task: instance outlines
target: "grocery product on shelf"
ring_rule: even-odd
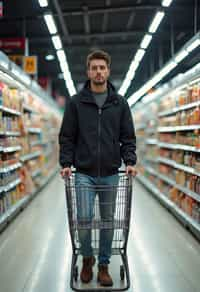
[[[138,168],[140,175],[139,180],[155,193],[157,197],[174,212],[180,217],[185,220],[186,224],[196,231],[200,238],[200,83],[198,78],[198,81],[192,81],[170,90],[162,96],[145,105],[138,106],[134,114],[135,121],[137,130],[136,135],[139,140],[137,145],[138,159]]]
[[[58,159],[58,145],[57,140],[58,131],[60,127],[61,117],[54,109],[51,109],[45,100],[30,89],[24,86],[20,86],[20,82],[15,83],[15,79],[10,85],[10,78],[6,83],[5,79],[1,80],[1,65],[0,68],[0,225],[7,220],[15,206],[19,206],[34,195],[44,184],[52,174],[52,170],[56,170]]]

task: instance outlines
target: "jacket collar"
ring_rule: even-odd
[[[81,101],[85,102],[94,103],[96,104],[94,100],[94,98],[92,92],[90,88],[90,80],[87,80],[83,88],[80,92],[81,97]],[[117,99],[117,94],[115,88],[112,84],[112,83],[108,81],[107,83],[108,85],[108,97],[106,101],[106,103],[108,102],[112,102],[112,101]]]

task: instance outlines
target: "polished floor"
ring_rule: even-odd
[[[71,245],[67,225],[65,206],[64,188],[62,180],[57,175],[49,184],[32,202],[13,222],[0,236],[0,292],[70,292],[69,283],[69,279],[71,259]],[[146,189],[138,183],[134,181],[134,195],[131,224],[128,249],[128,254],[131,278],[131,287],[129,292],[142,292],[146,291],[155,292],[200,292],[200,245],[190,233],[150,195]]]

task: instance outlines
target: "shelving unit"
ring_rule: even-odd
[[[161,148],[166,148],[178,150],[182,150],[194,152],[200,153],[200,149],[199,149],[196,147],[185,145],[178,144],[174,144],[159,142],[158,145]]]
[[[8,147],[2,148],[2,151],[5,153],[13,152],[20,151],[22,149],[21,146],[10,146],[12,147]]]
[[[43,180],[39,188],[33,192],[33,193],[28,196],[26,196],[18,201],[17,203],[7,210],[4,214],[0,216],[0,231],[2,231],[20,212],[27,206],[29,202],[33,200],[35,196],[39,194],[39,193],[46,185],[57,172],[58,170],[57,166],[56,169],[50,173],[48,177]]]
[[[138,168],[140,172],[137,179],[147,187],[170,211],[200,239],[200,138],[200,83],[195,84],[195,79],[199,78],[200,74],[200,66],[199,71],[190,79],[182,79],[189,84],[184,86],[178,82],[176,87],[175,81],[169,83],[174,85],[164,85],[164,91],[154,100],[145,105],[145,111],[143,104],[137,106],[137,111],[133,113],[136,123],[138,142],[137,146],[139,159]],[[188,102],[183,104],[183,98]],[[169,103],[172,105],[170,109]],[[191,80],[193,85],[190,85]],[[194,101],[194,98],[199,99]],[[149,114],[146,115],[147,110]]]
[[[7,167],[1,168],[0,169],[0,173],[4,173],[17,169],[21,167],[23,165],[20,163],[16,163],[14,164],[13,164]]]
[[[40,134],[41,133],[41,129],[39,128],[28,128],[28,132],[34,134]]]
[[[20,158],[21,161],[24,162],[28,160],[34,159],[41,155],[41,153],[42,152],[38,151],[37,152],[25,155]]]
[[[184,224],[184,226],[188,227],[192,233],[194,233],[196,237],[200,240],[200,225],[194,220],[179,208],[169,199],[157,188],[156,188],[154,184],[152,183],[147,179],[143,176],[142,177],[141,175],[136,178],[154,195],[155,195],[156,198],[173,214]]]
[[[8,108],[0,105],[0,110],[2,110],[4,112],[12,114],[17,116],[21,116],[21,112]]]
[[[20,68],[8,60],[6,56],[0,53],[0,119],[2,119],[0,126],[0,184],[0,230],[24,208],[55,173],[55,171],[51,172],[51,168],[57,170],[58,152],[58,144],[55,136],[60,126],[62,115],[53,99],[46,94],[38,85],[35,81],[30,79]],[[48,157],[45,156],[47,149],[52,155]],[[49,128],[53,132],[49,138]]]

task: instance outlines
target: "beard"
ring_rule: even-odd
[[[106,82],[105,78],[104,80],[92,80],[93,84],[97,86],[101,86],[105,84]]]

